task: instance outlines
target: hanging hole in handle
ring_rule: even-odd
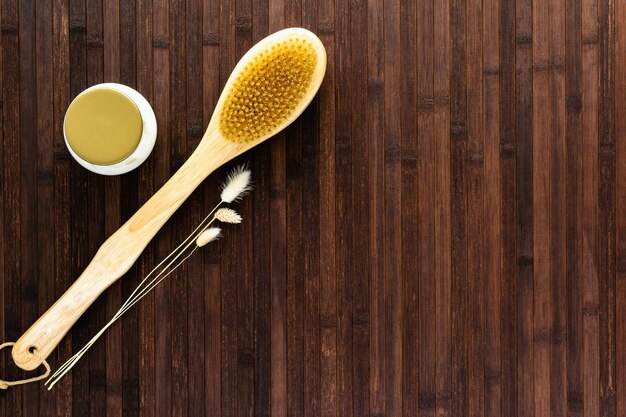
[[[41,374],[41,375],[25,379],[14,381],[7,381],[0,378],[0,389],[4,390],[12,386],[24,384],[41,380],[47,378],[50,374],[51,370],[49,365],[46,360],[35,353],[37,348],[34,346],[29,346],[28,351],[31,354],[38,357],[41,361],[41,363],[45,368],[45,373]],[[15,342],[7,342],[0,344],[0,350],[9,347],[15,346]]]

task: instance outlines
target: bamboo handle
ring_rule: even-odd
[[[46,359],[70,328],[103,291],[124,274],[131,267],[150,241],[168,219],[204,179],[212,172],[237,154],[237,148],[223,141],[203,140],[198,148],[185,163],[159,191],[144,204],[124,225],[104,242],[89,265],[75,282],[18,340],[12,350],[12,355],[16,365],[25,370],[36,369],[41,363],[41,359]],[[37,350],[38,356],[31,353],[32,348]]]

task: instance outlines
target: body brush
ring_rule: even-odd
[[[183,165],[160,190],[143,205],[125,224],[105,241],[85,270],[75,282],[20,338],[13,346],[12,355],[16,365],[25,370],[35,369],[45,360],[76,321],[98,296],[129,269],[162,226],[193,191],[208,175],[228,161],[281,131],[301,114],[319,89],[326,67],[326,54],[321,41],[310,31],[299,28],[288,28],[275,33],[262,40],[250,49],[237,64],[229,78],[217,103],[207,129],[198,147]]]

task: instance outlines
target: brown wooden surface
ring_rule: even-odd
[[[328,72],[319,94],[301,118],[288,129],[210,177],[172,218],[133,268],[82,317],[49,360],[55,369],[105,323],[142,277],[190,231],[218,199],[220,179],[236,163],[248,163],[254,173],[255,191],[236,207],[246,219],[241,226],[228,228],[219,244],[205,248],[115,325],[51,393],[40,383],[0,392],[0,416],[374,416],[626,416],[626,133],[626,2],[614,0],[51,0],[33,1],[1,0],[0,9],[1,148],[0,249],[0,340],[15,341],[79,275],[101,243],[176,171],[199,142],[226,78],[241,55],[261,37],[286,26],[303,26],[316,32],[328,48]],[[122,82],[141,91],[155,108],[160,132],[154,153],[137,171],[111,179],[87,172],[71,159],[62,140],[62,119],[71,99],[86,87],[104,81]],[[0,374],[8,380],[22,376],[4,351],[0,357]]]

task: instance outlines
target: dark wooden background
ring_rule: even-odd
[[[102,242],[171,176],[198,144],[223,84],[237,60],[257,39],[286,26],[304,26],[318,33],[328,50],[328,73],[317,98],[299,120],[284,133],[236,160],[251,166],[256,190],[237,207],[246,222],[228,229],[220,243],[206,248],[117,324],[51,393],[38,383],[0,393],[0,416],[268,416],[626,416],[626,182],[626,2],[615,0],[171,0],[2,0],[0,41],[2,93],[0,235],[0,337],[14,342],[78,276]],[[71,99],[86,87],[104,81],[122,82],[141,91],[154,106],[159,124],[158,144],[149,160],[133,173],[111,179],[89,173],[71,160],[62,139],[62,118]],[[101,296],[49,359],[55,368],[103,325],[146,272],[183,238],[217,201],[221,179],[234,162],[207,180],[154,240],[133,270]],[[6,378],[20,378],[6,350],[0,357],[0,374]]]

